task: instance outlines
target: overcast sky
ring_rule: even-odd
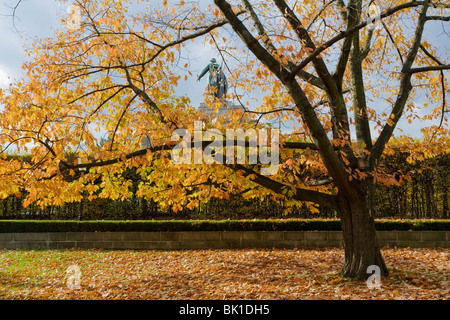
[[[25,60],[24,47],[30,44],[35,37],[44,37],[53,35],[53,28],[59,27],[59,15],[65,14],[70,2],[62,5],[56,0],[23,0],[16,13],[15,25],[17,29],[13,28],[12,9],[17,0],[0,0],[0,42],[1,46],[0,55],[0,87],[6,87],[10,82],[10,78],[16,78],[22,75],[21,65]],[[177,92],[178,96],[188,95],[194,106],[198,106],[203,99],[203,94],[206,84],[206,75],[199,84],[195,78],[212,57],[218,57],[213,48],[196,42],[192,48],[185,52],[190,61],[190,70],[193,75],[187,82],[182,82]],[[444,29],[441,22],[427,24],[425,29],[424,38],[432,42],[437,42],[445,51],[450,52],[450,28],[448,22]],[[420,137],[420,129],[428,124],[424,122],[415,122],[409,126],[406,121],[402,121],[399,125],[403,132],[414,137]],[[415,103],[420,114],[427,114],[432,108],[426,109],[422,108],[424,101],[420,96]],[[201,0],[206,3],[209,1]]]
[[[66,14],[68,8],[71,2],[61,5],[59,1],[53,0],[26,0],[18,7],[13,27],[12,8],[17,0],[0,0],[0,41],[2,50],[0,50],[0,86],[4,87],[12,81],[7,78],[17,78],[24,74],[20,66],[26,61],[24,47],[30,45],[35,37],[42,38],[52,36],[55,28],[60,28],[61,26],[59,17]],[[210,59],[217,56],[212,47],[203,45],[200,41],[196,41],[193,46],[184,52],[184,58],[189,59],[190,65],[190,70],[193,75],[187,82],[182,84],[178,90],[177,94],[181,96],[188,94],[193,104],[197,107],[203,99],[202,95],[206,86],[207,77],[204,77],[200,83],[196,82],[196,75],[208,64]]]

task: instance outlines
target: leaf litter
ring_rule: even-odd
[[[0,299],[35,299],[76,300],[80,299],[103,300],[119,299],[123,300],[190,299],[200,300],[215,299],[268,299],[272,300],[317,299],[412,299],[416,300],[437,299],[446,300],[450,298],[450,249],[440,248],[383,248],[382,253],[390,272],[389,277],[382,277],[380,289],[368,289],[366,282],[342,278],[339,273],[344,257],[343,249],[336,248],[310,249],[249,249],[215,250],[152,251],[64,250],[23,251],[19,250],[0,250]],[[80,268],[79,289],[69,288],[68,282],[73,280],[67,272],[68,267],[75,264]]]

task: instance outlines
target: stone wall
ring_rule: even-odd
[[[95,248],[108,249],[206,249],[259,248],[309,248],[332,247],[343,247],[343,241],[342,232],[338,231],[238,231],[226,232],[219,231],[215,232],[75,232],[35,233],[0,233],[0,249],[61,249],[78,248],[91,249]],[[450,247],[450,231],[377,231],[380,246],[399,247]]]

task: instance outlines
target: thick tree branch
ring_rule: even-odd
[[[170,124],[174,129],[178,128],[177,124],[171,120],[170,119],[166,119],[162,112],[156,104],[145,91],[139,88],[135,85],[134,84],[131,78],[127,67],[123,66],[125,67],[122,67],[126,74],[126,76],[128,83],[128,87],[132,89],[136,95],[140,97],[143,101],[146,104],[155,112],[160,120],[163,124]]]
[[[348,38],[351,38],[350,59],[350,76],[352,88],[353,99],[353,108],[357,141],[364,146],[366,150],[370,150],[372,146],[372,142],[370,128],[367,113],[367,106],[363,74],[359,32],[356,32]],[[349,16],[354,18],[348,20],[354,20],[354,24],[358,24],[361,13],[361,1],[352,1],[353,8],[351,12],[349,10]]]
[[[351,37],[346,37],[343,44],[338,61],[335,72],[334,73],[334,77],[339,88],[342,88],[342,83],[348,61],[350,54],[352,39]],[[345,12],[345,20],[347,23],[346,30],[349,30],[355,26],[359,21],[359,16],[356,4],[358,2],[353,0],[354,1],[350,1],[347,9]]]
[[[440,73],[440,78],[442,90],[442,100],[441,117],[440,122],[438,128],[441,128],[443,123],[445,113],[446,105],[446,89],[445,87],[444,74],[442,70]],[[433,137],[436,132],[436,130],[433,134]]]
[[[312,61],[316,72],[326,88],[326,92],[330,103],[333,135],[334,139],[344,139],[350,142],[350,134],[345,134],[350,132],[348,117],[347,111],[342,93],[342,88],[338,88],[335,79],[331,76],[323,59],[316,55]],[[274,0],[276,5],[296,34],[300,41],[304,44],[306,48],[312,51],[316,50],[316,47],[307,31],[298,18],[293,10],[288,6],[284,0]],[[351,159],[353,156],[350,148],[348,148],[347,153]]]
[[[352,194],[352,188],[348,180],[348,177],[343,165],[329,139],[326,132],[304,92],[294,78],[288,80],[289,71],[284,68],[270,53],[266,51],[256,39],[252,35],[238,18],[237,18],[228,2],[224,0],[213,0],[220,9],[227,19],[234,30],[241,38],[246,45],[261,62],[265,64],[280,81],[285,85],[297,108],[302,117],[303,122],[307,125],[314,140],[323,161],[328,170],[330,175],[334,180],[337,185]]]
[[[450,65],[437,65],[439,66],[434,66],[418,67],[412,68],[408,71],[410,74],[424,72],[435,71],[450,70]]]
[[[400,89],[395,102],[390,116],[381,133],[372,148],[369,159],[369,169],[373,169],[381,156],[387,143],[390,139],[397,124],[401,117],[409,95],[412,89],[411,80],[411,67],[413,64],[421,44],[421,41],[426,20],[426,13],[429,7],[429,3],[427,1],[421,11],[418,20],[412,45],[401,70]]]
[[[305,47],[313,51],[316,49],[315,45],[304,26],[303,26],[293,10],[288,6],[284,0],[273,0],[280,11],[284,16],[296,34],[300,41],[304,43]],[[336,85],[333,79],[330,74],[326,65],[322,58],[316,56],[312,61],[319,77],[325,86],[330,95],[333,100],[337,100],[338,93],[336,91]]]
[[[246,45],[259,60],[275,75],[282,81],[289,75],[289,71],[281,65],[281,63],[270,54],[258,41],[249,31],[245,26],[238,18],[227,1],[221,0],[214,0],[215,3],[220,9],[225,16],[229,23],[239,36]]]
[[[348,15],[347,11],[346,6],[343,0],[337,0],[336,2],[340,10],[340,14],[341,18],[344,22],[346,22],[348,18]]]
[[[371,22],[367,21],[364,21],[350,29],[343,32],[332,38],[324,43],[318,47],[306,58],[291,72],[290,77],[295,77],[297,73],[305,67],[324,51],[333,45],[337,42],[343,39],[348,37],[354,33],[367,26]],[[445,7],[441,4],[433,4],[427,1],[414,1],[412,2],[408,2],[386,10],[380,14],[380,19],[388,17],[404,9],[431,4],[437,7]]]
[[[278,194],[286,194],[291,187],[280,182],[271,179],[239,164],[234,165],[229,165],[227,166],[237,171],[242,169],[244,176],[249,177],[254,182]],[[292,198],[299,201],[303,201],[314,202],[328,207],[333,209],[337,209],[337,204],[336,197],[332,195],[323,193],[317,191],[299,188],[293,188],[294,193]]]
[[[371,30],[368,30],[367,38],[362,48],[360,56],[361,56],[361,60],[362,60],[366,59],[370,51],[371,47],[371,42],[373,35],[374,29],[369,29]]]
[[[260,36],[266,49],[270,54],[274,54],[278,51],[271,40],[264,28],[264,27],[255,11],[254,11],[253,7],[248,0],[242,0],[244,6],[249,13],[253,21],[259,36]],[[325,87],[323,83],[320,78],[303,70],[297,74],[299,77],[306,82],[315,86],[325,91]],[[291,71],[296,66],[292,61],[288,61],[288,67]],[[278,53],[281,61],[283,59],[283,55]]]
[[[100,167],[115,164],[121,162],[121,161],[143,156],[148,152],[153,153],[163,151],[171,151],[179,142],[173,142],[166,144],[138,150],[136,151],[107,160],[99,161],[95,161],[87,163],[83,163],[74,165],[64,162],[63,165],[68,169],[88,169],[96,167]],[[281,144],[281,148],[292,149],[303,149],[318,150],[318,149],[315,143],[305,142],[285,142]],[[247,147],[251,147],[249,141],[245,141],[233,140],[234,141],[223,140],[223,145],[230,146],[237,146],[242,145],[247,148]],[[56,157],[55,151],[47,143],[43,141],[38,141],[42,144]],[[204,149],[210,145],[212,141],[201,141],[197,143],[199,143],[202,149]],[[191,146],[194,147],[195,140],[191,140]]]
[[[326,178],[328,179],[316,180],[312,180],[304,182],[305,185],[312,186],[320,186],[332,184],[333,180],[332,178]]]
[[[447,17],[441,16],[427,16],[426,20],[428,21],[432,20],[433,21],[446,21],[446,22],[450,21],[450,16],[445,16]]]

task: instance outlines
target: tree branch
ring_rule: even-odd
[[[267,51],[262,46],[252,35],[234,13],[229,3],[224,0],[213,0],[225,16],[236,33],[240,36],[242,40],[258,59],[269,68],[275,76],[277,76],[286,87],[291,97],[293,98],[295,105],[302,117],[303,122],[307,125],[314,140],[323,161],[330,175],[334,180],[337,185],[352,194],[354,190],[350,184],[344,167],[329,139],[326,132],[309,101],[302,89],[296,81],[294,77],[290,77],[289,72]]]
[[[443,65],[443,63],[429,52],[422,44],[420,44],[420,48],[425,54],[439,65]]]
[[[220,9],[234,30],[235,30],[242,40],[257,58],[265,65],[269,68],[269,70],[281,80],[286,78],[289,74],[289,71],[281,65],[281,63],[272,56],[253,36],[233,11],[230,5],[227,1],[223,0],[214,0],[214,2]]]
[[[446,22],[450,21],[450,16],[445,17],[441,16],[427,16],[426,20],[429,21],[431,20],[436,21],[446,21]]]
[[[367,57],[370,51],[371,47],[371,42],[373,35],[373,33],[374,29],[370,29],[368,32],[367,38],[364,44],[360,54],[362,62]]]
[[[327,95],[330,101],[332,125],[333,137],[336,139],[346,139],[342,134],[346,132],[350,132],[348,117],[346,106],[341,92],[342,88],[338,88],[335,79],[331,76],[323,59],[316,55],[312,60],[315,69],[320,79],[326,88]],[[274,0],[276,5],[296,34],[300,41],[304,43],[306,48],[315,51],[316,47],[304,26],[303,26],[293,10],[288,6],[284,0]],[[347,135],[347,141],[350,142],[350,135]],[[351,150],[348,149],[349,156],[351,157]]]
[[[284,0],[274,0],[275,4],[293,29],[299,40],[305,43],[305,47],[312,50],[316,49],[315,45],[304,26],[303,26],[298,18],[292,10],[286,3]],[[316,55],[312,61],[315,67],[317,73],[319,77],[322,81],[329,92],[333,92],[333,88],[335,84],[323,60]]]
[[[389,38],[391,42],[394,46],[398,54],[400,60],[403,65],[404,61],[404,60],[400,50],[399,49],[391,33],[384,22],[381,21],[383,27],[388,35]]]
[[[369,21],[364,21],[350,29],[343,32],[327,41],[318,47],[293,70],[292,71],[289,77],[295,77],[297,73],[305,67],[324,51],[337,42],[349,36],[363,28],[368,25]],[[427,1],[415,1],[411,2],[408,2],[386,10],[380,15],[380,19],[382,19],[392,15],[397,12],[404,9],[415,7],[423,5],[427,5],[431,4]],[[440,4],[436,6],[440,7]]]
[[[305,185],[312,186],[320,186],[332,184],[333,180],[332,178],[328,178],[326,179],[318,180],[314,180],[303,182]]]
[[[450,69],[450,65],[437,65],[439,66],[434,66],[420,67],[412,68],[407,72],[410,73],[410,74],[422,72],[437,71],[448,70]]]
[[[396,126],[402,115],[407,100],[412,89],[411,80],[411,67],[417,55],[420,46],[426,19],[426,13],[429,6],[427,1],[420,13],[417,25],[412,46],[408,54],[401,70],[400,89],[393,107],[389,119],[371,150],[369,158],[369,169],[373,169],[381,156],[387,143],[390,139]]]
[[[278,194],[286,194],[291,187],[282,183],[271,179],[239,164],[233,165],[226,165],[235,171],[242,170],[245,177],[252,176],[251,180],[256,183]],[[337,205],[336,196],[312,190],[305,189],[299,188],[293,188],[294,193],[292,198],[299,201],[303,201],[314,202],[328,207],[333,209],[337,209]]]
[[[120,124],[128,109],[134,100],[137,96],[138,95],[134,95],[127,104],[123,110],[123,111],[119,119],[113,132],[113,137],[112,135],[109,151],[111,151],[113,150],[113,146],[116,134]]]
[[[366,150],[370,150],[372,146],[372,142],[367,110],[367,104],[365,92],[361,53],[359,32],[356,32],[348,37],[351,39],[350,58],[350,78],[352,87],[353,99],[353,107],[355,126],[357,141],[363,145],[364,145]],[[361,14],[361,1],[352,1],[352,8],[349,12],[349,16],[354,18],[348,20],[353,20],[353,24],[359,23],[359,18]]]
[[[338,61],[335,72],[334,73],[334,77],[339,88],[342,88],[343,79],[350,54],[352,40],[351,37],[346,37],[343,44]],[[356,9],[356,1],[351,1],[348,6],[348,8],[345,12],[345,20],[347,24],[346,30],[349,30],[355,26],[359,21],[359,16]],[[345,9],[345,6],[342,2],[341,6]]]
[[[444,71],[440,69],[440,78],[442,90],[442,102],[441,115],[441,119],[438,128],[442,128],[441,127],[443,123],[446,106],[446,92],[444,76]],[[422,45],[420,45],[420,49],[430,58],[439,65],[444,65],[441,61],[434,56]],[[431,140],[433,139],[436,132],[434,130]]]
[[[173,122],[173,121],[169,119],[169,120],[166,119],[162,112],[156,104],[149,96],[145,91],[139,88],[135,85],[133,83],[128,70],[125,66],[121,68],[125,71],[128,83],[128,87],[132,89],[136,95],[140,97],[150,108],[152,110],[156,113],[160,120],[163,124],[169,124],[169,123],[176,129],[178,128],[177,124]]]
[[[250,15],[253,21],[259,36],[260,36],[266,49],[269,53],[273,54],[277,52],[277,50],[273,43],[267,34],[262,23],[257,15],[254,10],[253,7],[248,0],[242,0],[243,3],[247,11]],[[308,83],[313,85],[325,91],[325,87],[321,79],[314,75],[302,70],[302,71],[297,74],[300,78]],[[291,71],[294,67],[295,69],[295,65],[292,61],[288,61],[288,67]],[[280,60],[283,60],[283,55],[279,53],[280,57]]]

